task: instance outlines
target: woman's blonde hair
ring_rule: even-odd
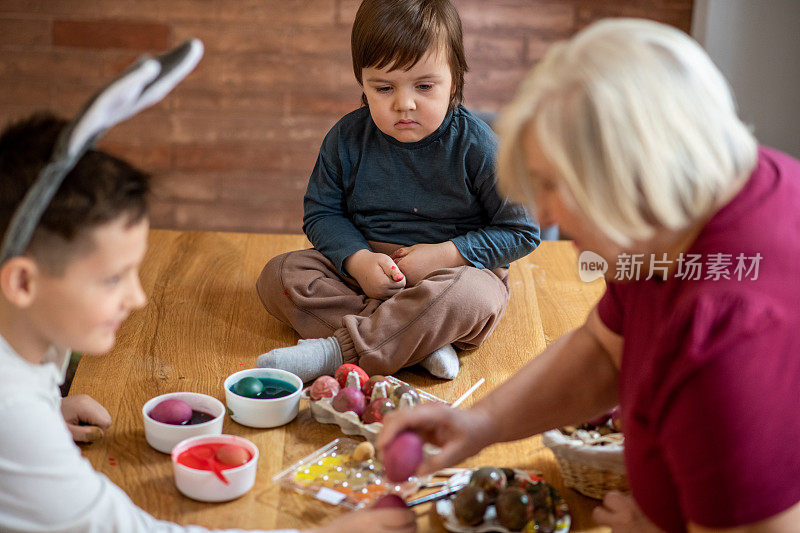
[[[606,236],[624,247],[634,240],[650,239],[659,228],[683,229],[707,216],[732,187],[752,173],[757,157],[757,143],[749,130],[738,118],[733,98],[726,81],[700,46],[683,32],[663,24],[637,19],[608,19],[589,26],[568,41],[555,44],[522,83],[514,100],[506,107],[499,122],[498,174],[501,188],[512,197],[533,207],[531,181],[537,179],[527,172],[523,145],[530,132],[557,173],[560,187],[570,193],[563,199],[581,212]]]

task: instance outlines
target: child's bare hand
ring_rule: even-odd
[[[344,266],[347,271],[359,284],[366,295],[372,298],[384,300],[389,298],[401,290],[406,286],[406,278],[392,259],[386,254],[376,253],[366,249],[362,249],[348,257],[344,262]]]
[[[92,442],[102,438],[104,432],[111,424],[111,416],[102,405],[92,398],[86,395],[76,395],[62,398],[61,405],[61,411],[75,442]]]
[[[611,491],[604,497],[603,504],[593,509],[593,518],[601,525],[610,526],[613,533],[658,533],[662,531],[646,518],[631,496],[615,491]]]
[[[391,256],[407,279],[407,286],[413,286],[437,269],[446,268],[452,268],[469,264],[461,255],[452,240],[436,244],[419,244],[397,249]]]
[[[384,508],[373,510],[367,509],[349,513],[340,517],[327,525],[312,530],[308,533],[339,533],[362,532],[366,531],[380,533],[413,533],[417,531],[416,516],[411,510],[398,508]]]

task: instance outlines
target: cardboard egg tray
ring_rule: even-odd
[[[378,422],[365,425],[353,411],[342,412],[336,411],[332,405],[332,398],[323,398],[317,401],[311,400],[308,394],[310,387],[306,387],[302,393],[302,397],[309,401],[312,415],[318,422],[336,424],[341,428],[342,432],[348,435],[359,435],[374,443],[382,427],[382,423]],[[431,394],[415,388],[423,403],[436,402],[449,406],[449,403]],[[386,381],[390,383],[393,388],[407,383],[392,376],[387,376]]]

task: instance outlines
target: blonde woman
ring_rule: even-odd
[[[633,499],[613,492],[595,512],[595,519],[616,531],[691,531],[780,532],[800,529],[800,456],[796,450],[800,421],[795,408],[800,380],[800,163],[785,154],[760,146],[738,117],[728,85],[702,49],[683,32],[651,21],[616,19],[595,23],[565,43],[555,45],[523,84],[502,118],[499,164],[500,182],[509,195],[534,209],[542,225],[557,223],[582,252],[593,251],[608,262],[607,291],[581,327],[560,338],[507,382],[467,411],[421,408],[388,416],[378,446],[384,445],[400,428],[412,428],[444,449],[420,467],[426,472],[457,463],[491,443],[519,439],[557,426],[588,420],[619,402],[626,439],[626,460]]]

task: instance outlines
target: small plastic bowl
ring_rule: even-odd
[[[222,433],[225,410],[224,405],[217,399],[207,395],[193,392],[177,392],[164,394],[153,398],[144,404],[142,411],[146,439],[149,445],[160,452],[170,454],[176,444],[190,437],[209,435],[218,435]],[[215,417],[211,420],[199,424],[185,425],[176,425],[159,422],[149,416],[150,411],[160,402],[172,398],[187,402],[193,410],[202,411]]]
[[[268,428],[280,426],[288,423],[297,416],[303,385],[302,380],[294,374],[287,371],[270,368],[254,368],[237,372],[227,377],[224,382],[227,407],[231,418],[238,423],[247,426],[257,428]],[[264,399],[250,398],[239,395],[230,390],[233,384],[246,377],[279,379],[296,387],[295,392],[283,397],[275,399]]]
[[[175,481],[178,490],[186,496],[195,500],[206,502],[220,502],[232,500],[241,496],[250,490],[255,482],[259,452],[258,447],[250,441],[244,438],[232,435],[223,434],[221,435],[192,437],[184,440],[177,444],[172,451],[171,456]],[[211,470],[198,470],[178,463],[177,459],[180,454],[193,446],[211,443],[234,444],[245,447],[253,455],[248,462],[240,466],[223,470],[220,474],[228,480],[229,484],[225,484]]]

